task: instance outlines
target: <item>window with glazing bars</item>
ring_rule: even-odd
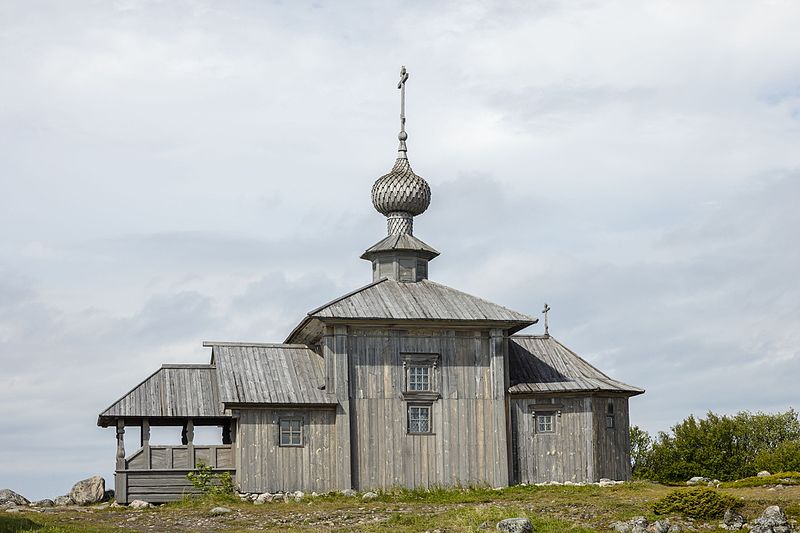
[[[408,433],[430,433],[430,406],[408,406]]]
[[[537,433],[550,433],[554,432],[554,415],[550,414],[540,414],[536,416],[537,424]]]
[[[410,366],[408,373],[408,391],[430,391],[430,367],[426,366]]]
[[[280,439],[279,444],[283,447],[297,447],[302,446],[302,419],[280,419]]]

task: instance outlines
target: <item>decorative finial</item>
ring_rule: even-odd
[[[397,87],[401,91],[400,114],[400,132],[398,135],[399,142],[398,153],[398,157],[402,158],[406,158],[407,147],[405,142],[408,136],[405,130],[405,85],[409,75],[405,66],[402,66],[400,73],[400,80]]]
[[[544,315],[544,321],[545,335],[549,337],[549,330],[548,313],[551,309],[549,305],[545,302],[544,307],[542,312]]]

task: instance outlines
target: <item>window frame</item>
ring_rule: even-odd
[[[406,424],[406,431],[407,435],[433,435],[433,405],[430,403],[408,403],[406,411],[407,415]],[[412,423],[412,409],[427,409],[427,431],[412,431],[411,425]],[[422,420],[418,416],[417,421]]]
[[[303,417],[295,416],[283,416],[278,419],[278,443],[279,447],[288,448],[300,448],[304,447],[305,436],[304,427],[305,425]],[[291,423],[296,421],[299,425],[299,429],[296,431],[291,428]],[[283,443],[283,437],[285,433],[289,434],[289,443]],[[293,438],[296,435],[299,439],[299,443],[296,444],[292,442]],[[287,432],[284,431],[284,422],[289,424]]]
[[[616,429],[615,411],[613,403],[609,402],[607,405],[605,416],[606,424],[606,429],[612,429],[610,430]]]
[[[440,377],[439,368],[439,361],[440,355],[437,353],[401,353],[403,369],[402,397],[407,400],[420,400],[433,402],[440,397],[439,390],[439,381]],[[419,389],[415,390],[411,388],[412,378],[411,380],[412,369],[417,368],[427,368],[427,380],[428,388],[423,390]]]
[[[407,366],[406,377],[406,390],[409,392],[432,392],[432,384],[431,382],[433,366],[426,364],[419,364],[413,363]],[[426,386],[423,388],[414,388],[422,385]],[[416,371],[424,371],[424,373]]]
[[[547,435],[556,433],[556,420],[557,416],[555,411],[542,411],[534,413],[535,419],[535,428],[536,434],[547,434]],[[549,424],[549,429],[542,429],[542,419],[549,419],[548,426]]]

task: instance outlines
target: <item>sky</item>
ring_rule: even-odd
[[[547,301],[552,335],[608,374],[648,392],[631,400],[631,422],[655,434],[692,414],[779,411],[800,407],[800,285],[800,4],[792,1],[651,1],[391,2],[21,1],[0,0],[0,482],[32,499],[63,495],[76,480],[100,473],[113,486],[115,431],[96,427],[97,414],[164,363],[206,363],[211,355],[202,340],[281,342],[307,311],[371,281],[370,265],[358,256],[385,235],[385,219],[370,205],[370,184],[392,167],[397,144],[400,65],[410,72],[406,96],[409,160],[432,187],[432,206],[415,220],[415,234],[443,253],[430,264],[431,279],[537,317]],[[541,323],[525,332],[541,334]]]

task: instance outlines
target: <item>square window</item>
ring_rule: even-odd
[[[430,433],[430,406],[408,406],[408,433]]]
[[[615,427],[615,419],[613,414],[609,414],[611,415],[606,415],[606,427],[610,429],[616,428]]]
[[[410,366],[408,372],[408,384],[407,391],[431,391],[430,382],[430,367],[426,366]]]
[[[540,414],[536,416],[537,423],[536,427],[537,429],[537,433],[552,433],[555,431],[554,426],[554,415],[550,414]]]
[[[282,447],[302,447],[302,419],[280,419],[279,426],[279,445]]]

